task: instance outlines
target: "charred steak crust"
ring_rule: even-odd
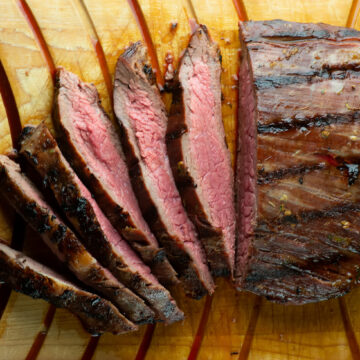
[[[184,87],[190,87],[188,80],[182,84],[178,77],[175,82],[179,85],[174,88],[173,95],[173,100],[170,112],[169,121],[167,132],[167,146],[170,162],[175,180],[182,198],[183,203],[191,220],[195,225],[200,239],[204,247],[211,271],[214,276],[232,276],[234,258],[225,247],[223,229],[214,225],[210,217],[210,213],[205,211],[204,205],[200,199],[197,190],[198,184],[202,179],[194,179],[195,175],[191,174],[189,168],[186,164],[185,153],[190,151],[190,149],[185,149],[182,140],[184,136],[188,136],[189,130],[187,125],[185,105],[190,108],[189,99],[187,104],[184,95]],[[192,36],[188,46],[180,62],[180,67],[178,73],[182,73],[182,67],[189,67],[189,63],[193,66],[193,59],[199,59],[201,53],[201,61],[205,64],[209,62],[213,63],[216,70],[220,72],[220,51],[218,47],[210,38],[206,26],[201,25]],[[230,158],[228,153],[228,170],[232,174]],[[233,189],[233,184],[224,183],[223,186]],[[219,95],[217,106],[221,106],[221,95]],[[209,147],[214,145],[209,137],[208,142]],[[233,233],[232,248],[234,252],[234,243],[235,237]],[[217,84],[220,94],[220,76]],[[203,150],[204,156],[209,149],[205,147]],[[210,165],[215,169],[217,164],[213,163]],[[226,141],[222,144],[226,148]],[[232,182],[233,175],[230,176]],[[234,218],[233,227],[235,222]]]
[[[159,248],[155,239],[148,229],[146,223],[136,224],[133,218],[134,213],[141,212],[138,208],[137,201],[130,188],[126,195],[136,203],[136,207],[130,211],[124,207],[125,205],[110,192],[107,186],[106,179],[102,178],[102,171],[88,164],[73,135],[74,130],[73,123],[69,124],[61,115],[61,107],[67,107],[64,98],[71,99],[72,91],[78,92],[90,102],[92,107],[98,111],[97,119],[106,129],[106,134],[114,149],[119,154],[119,158],[111,161],[124,161],[121,147],[118,137],[118,130],[109,118],[102,106],[95,86],[81,82],[79,78],[63,69],[58,69],[56,76],[55,99],[53,110],[54,122],[59,134],[58,140],[62,151],[81,179],[94,195],[97,202],[112,224],[129,243],[151,269],[162,284],[173,285],[178,282],[177,275],[167,259],[164,250]],[[130,181],[127,172],[119,175],[123,181]],[[92,156],[90,152],[84,155]]]
[[[91,253],[122,282],[146,301],[156,312],[155,319],[170,322],[181,319],[183,315],[168,291],[160,285],[145,264],[141,262],[115,230],[111,230],[111,226],[93,201],[90,195],[62,155],[55,140],[42,122],[33,132],[28,132],[28,136],[23,136],[21,151],[42,177],[45,184],[51,188],[57,201],[69,220],[80,234],[84,243]],[[107,236],[114,236],[117,238],[111,239]],[[118,241],[115,245],[110,241]]]
[[[143,170],[140,163],[140,159],[137,155],[138,149],[138,144],[133,144],[130,139],[129,131],[124,124],[122,110],[115,105],[115,113],[119,123],[120,129],[121,140],[133,188],[138,199],[141,210],[152,231],[166,251],[167,256],[177,272],[183,285],[185,291],[188,296],[199,299],[209,292],[213,292],[213,286],[212,278],[207,284],[201,279],[201,275],[191,256],[186,250],[183,245],[178,245],[181,241],[175,236],[170,234],[167,227],[161,218],[150,191],[145,182]],[[116,68],[114,84],[114,103],[120,102],[117,98],[121,93],[121,86],[128,86],[129,81],[139,82],[139,86],[143,86],[145,90],[154,93],[159,103],[161,109],[165,114],[165,110],[155,84],[154,75],[145,50],[141,42],[137,42],[128,47],[123,54],[119,57]]]
[[[304,24],[275,20],[240,23],[240,36],[242,51],[239,81],[239,134],[236,187],[238,219],[238,242],[236,258],[236,283],[238,287],[264,296],[273,301],[299,304],[323,300],[343,295],[352,289],[359,281],[360,242],[358,236],[360,228],[359,211],[360,192],[357,185],[358,178],[359,158],[356,141],[360,106],[360,98],[355,90],[360,84],[358,73],[360,66],[360,31],[322,24]]]
[[[20,253],[0,243],[0,281],[6,282],[16,291],[27,295],[37,299],[42,299],[51,303],[57,307],[65,308],[79,317],[87,331],[95,335],[105,332],[111,332],[115,334],[119,334],[137,330],[137,326],[133,324],[122,315],[119,312],[110,302],[94,294],[88,292],[79,288],[65,280],[58,274]]]
[[[57,256],[61,261],[65,262],[68,267],[82,282],[103,294],[117,305],[122,312],[133,321],[137,323],[148,323],[154,321],[154,314],[144,301],[118,281],[107,269],[103,268],[85,248],[75,235],[59,218],[44,201],[41,195],[27,177],[20,173],[20,167],[14,162],[2,155],[0,157],[0,175],[1,193],[5,198],[28,223],[36,231],[40,234],[44,241]],[[45,140],[47,150],[51,144]]]

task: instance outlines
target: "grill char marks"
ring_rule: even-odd
[[[206,253],[210,268],[214,276],[227,276],[233,273],[235,228],[235,218],[233,202],[233,175],[229,153],[226,145],[221,113],[221,90],[220,77],[221,73],[220,54],[218,46],[211,40],[206,27],[202,24],[192,36],[188,46],[181,60],[178,76],[179,86],[174,93],[167,134],[167,144],[171,167],[185,207],[192,221],[195,225]]]
[[[357,236],[359,229],[359,192],[357,186],[357,172],[360,162],[360,156],[357,143],[360,101],[357,90],[360,86],[360,33],[354,30],[319,24],[302,24],[279,21],[241,23],[242,60],[239,79],[240,93],[239,123],[240,133],[236,188],[239,216],[239,240],[236,258],[236,282],[239,287],[266,296],[273,301],[300,303],[324,300],[347,293],[359,280],[360,243]]]
[[[20,253],[0,243],[0,280],[9,284],[14,290],[30,296],[36,299],[42,299],[47,301],[58,307],[65,308],[79,317],[87,331],[95,335],[105,332],[111,332],[115,334],[119,334],[136,330],[138,328],[128,320],[108,301],[103,299],[96,295],[83,290],[77,287],[63,278],[58,274]]]
[[[154,83],[154,76],[148,62],[145,48],[139,43],[135,43],[126,50],[118,60],[115,73],[114,94],[114,109],[121,128],[121,137],[133,187],[144,216],[161,245],[165,248],[168,258],[178,273],[188,295],[197,298],[214,291],[214,284],[207,266],[204,252],[198,240],[193,225],[188,218],[182,205],[180,196],[176,188],[167,156],[165,140],[167,123],[166,112],[158,90]]]
[[[44,124],[40,124],[34,131],[28,131],[23,137],[21,153],[25,155],[41,176],[43,180],[52,190],[58,203],[81,236],[89,251],[123,283],[149,303],[156,312],[155,319],[170,322],[180,319],[182,315],[168,291],[159,284],[157,280],[151,273],[149,268],[145,265],[141,261],[111,225],[99,208],[89,192],[78,178],[62,155],[55,140]],[[140,300],[136,295],[128,305],[129,308],[137,305],[136,300]],[[153,313],[140,301],[144,312],[148,311],[147,316]]]
[[[100,103],[98,93],[94,85],[83,82],[75,75],[60,68],[57,73],[56,89],[54,109],[54,120],[60,134],[59,143],[64,154],[94,196],[100,207],[112,224],[151,269],[162,284],[174,284],[178,281],[174,270],[167,259],[163,249],[159,249],[157,241],[143,218],[135,195],[132,189],[130,179],[124,158],[117,129],[105,112]]]
[[[152,321],[153,317],[153,313],[147,307],[137,296],[127,289],[106,269],[101,266],[96,260],[85,248],[74,234],[59,218],[45,202],[40,193],[25,175],[20,173],[20,167],[5,156],[0,155],[0,173],[1,193],[5,198],[41,237],[44,241],[60,260],[66,263],[69,268],[82,282],[108,297],[112,301],[132,320],[139,323]]]

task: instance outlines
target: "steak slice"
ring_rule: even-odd
[[[279,302],[306,303],[343,295],[359,282],[360,241],[358,236],[360,229],[360,192],[358,186],[360,155],[357,139],[360,115],[360,96],[356,90],[360,85],[360,31],[322,24],[302,24],[275,20],[271,21],[240,23],[240,36],[242,48],[239,82],[239,137],[235,184],[237,200],[238,241],[235,276],[237,286]]]
[[[174,300],[169,293],[157,280],[152,274],[150,270],[138,257],[112,226],[109,221],[102,212],[89,192],[67,162],[47,127],[42,123],[36,129],[26,128],[26,133],[22,137],[21,152],[40,175],[43,181],[52,191],[58,203],[75,229],[79,232],[86,247],[94,257],[98,259],[102,265],[110,270],[120,281],[148,302],[156,312],[156,319],[171,322],[183,319],[183,313],[178,309]]]
[[[44,241],[60,260],[66,263],[69,268],[77,277],[81,281],[103,294],[117,305],[124,314],[135,322],[140,323],[152,322],[154,318],[154,314],[140,298],[122,284],[106,269],[100,265],[92,255],[88,252],[75,235],[60,219],[47,204],[40,193],[26,176],[20,172],[20,166],[2,154],[0,156],[0,192],[8,202],[29,224],[33,229],[39,233]]]
[[[177,283],[176,273],[170,264],[163,249],[159,249],[158,243],[142,216],[136,197],[131,187],[131,183],[120,142],[117,130],[101,106],[97,90],[94,85],[83,82],[75,75],[60,68],[57,73],[57,85],[54,110],[54,119],[61,135],[59,144],[64,154],[85,184],[94,195],[97,202],[112,224],[151,269],[162,284],[173,284]]]
[[[5,245],[0,242],[0,281],[8,283],[14,290],[32,297],[36,299],[42,299],[51,303],[57,307],[65,308],[79,317],[88,331],[93,334],[99,334],[105,332],[111,332],[115,334],[119,334],[132,331],[137,330],[137,326],[133,324],[127,319],[108,301],[94,294],[88,292],[77,287],[55,272],[21,253]]]
[[[135,194],[136,194],[145,219],[149,224],[151,229],[165,250],[170,261],[179,275],[186,293],[190,296],[197,298],[204,296],[208,292],[213,293],[214,285],[210,272],[207,266],[205,254],[194,228],[185,211],[172,174],[165,142],[167,123],[167,118],[165,108],[155,84],[151,68],[148,62],[146,51],[142,44],[139,42],[132,45],[119,57],[116,67],[114,87],[114,109],[122,131],[122,142]]]
[[[211,40],[207,29],[203,24],[193,33],[188,46],[181,60],[178,74],[179,86],[174,93],[167,133],[168,152],[173,173],[185,207],[198,232],[200,240],[204,247],[209,265],[214,276],[227,276],[233,274],[235,247],[235,216],[233,187],[234,183],[230,155],[226,143],[221,110],[221,74],[220,51],[216,43]]]

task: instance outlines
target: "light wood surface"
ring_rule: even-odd
[[[360,337],[360,288],[344,298],[342,311],[338,300],[298,307],[275,305],[250,294],[236,292],[226,280],[219,280],[197,359],[229,360],[234,359],[278,359],[316,359],[337,360],[357,358],[357,344],[351,341]],[[129,42],[140,40],[141,34],[127,0],[50,0],[27,0],[38,22],[56,66],[63,66],[77,74],[85,81],[93,82],[99,91],[104,107],[112,115],[109,94],[92,40],[97,36],[102,45],[110,74],[113,75],[117,57]],[[236,100],[235,79],[239,45],[237,27],[238,20],[232,0],[171,0],[139,0],[155,47],[162,72],[166,53],[170,51],[175,57],[175,65],[189,38],[189,18],[196,16],[198,21],[207,25],[213,38],[219,43],[223,57],[223,118],[230,150],[234,151]],[[0,0],[0,56],[13,90],[23,126],[28,123],[37,124],[44,119],[51,126],[50,114],[53,94],[53,83],[42,54],[31,30],[19,8],[16,0]],[[12,293],[0,322],[0,359],[24,359],[29,352],[37,335],[43,331],[46,336],[37,358],[42,360],[53,359],[81,359],[90,338],[77,319],[65,310],[57,310],[49,328],[45,330],[43,322],[49,308],[48,303]],[[313,22],[321,21],[337,25],[346,25],[352,0],[244,0],[249,18],[254,20],[279,18],[296,21]],[[185,298],[176,288],[173,293],[187,316],[185,321],[171,326],[156,325],[146,359],[188,359],[202,314],[205,300],[196,301]],[[134,359],[147,328],[143,327],[138,333],[121,336],[105,335],[100,338],[92,359]],[[0,237],[10,242],[13,219],[13,213],[6,204],[0,202]],[[0,152],[4,153],[12,147],[5,108],[0,97]],[[173,22],[178,24],[175,31],[169,31]],[[26,236],[27,245],[32,241],[32,236]],[[350,326],[346,327],[346,313]],[[354,25],[360,28],[359,19]]]

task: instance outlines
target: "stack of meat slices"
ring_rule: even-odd
[[[114,88],[114,109],[119,124],[113,124],[101,106],[96,88],[83,82],[75,75],[61,68],[57,73],[53,118],[57,137],[43,124],[24,127],[19,143],[19,155],[27,161],[27,174],[23,173],[18,163],[6,156],[0,154],[0,193],[38,234],[52,252],[77,277],[76,284],[34,260],[0,243],[0,280],[8,282],[16,290],[37,298],[45,299],[78,315],[88,331],[94,334],[105,332],[121,333],[136,330],[138,325],[158,321],[169,323],[182,320],[184,316],[166,287],[181,283],[186,294],[194,298],[214,293],[213,275],[232,276],[234,267],[235,219],[233,196],[233,176],[229,153],[226,146],[221,115],[220,57],[218,48],[210,39],[206,27],[201,26],[192,36],[179,68],[178,86],[170,119],[168,118],[148,60],[146,51],[141,43],[132,44],[119,58],[116,69]],[[43,187],[39,190],[30,177],[38,181]]]

